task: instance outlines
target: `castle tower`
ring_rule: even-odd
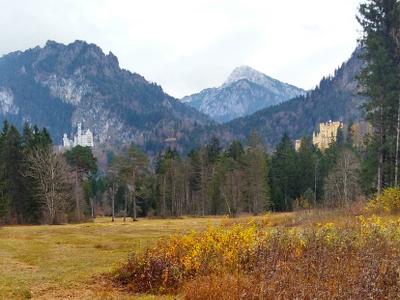
[[[77,125],[77,145],[81,145],[83,144],[82,137],[82,123],[79,122]]]
[[[71,142],[68,138],[67,134],[65,133],[64,132],[63,139],[63,147],[66,148],[70,148],[71,144]]]
[[[301,146],[301,140],[295,140],[294,144],[295,146],[295,151],[298,152],[300,150]]]
[[[77,132],[78,136],[81,136],[82,132],[82,123],[79,122],[77,125]]]
[[[85,137],[85,141],[84,142],[85,146],[94,147],[94,143],[93,134],[90,130],[91,129],[87,129],[87,130],[84,136]]]

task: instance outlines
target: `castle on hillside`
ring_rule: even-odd
[[[69,139],[66,133],[64,133],[63,140],[63,148],[65,149],[69,149],[71,148],[79,145],[85,147],[94,147],[94,139],[93,134],[90,129],[88,129],[84,132],[83,132],[81,123],[77,123],[77,132],[73,137],[73,139]]]
[[[319,132],[314,132],[313,135],[313,142],[314,146],[315,146],[321,150],[324,150],[328,148],[331,143],[336,141],[337,136],[339,128],[343,128],[343,124],[341,122],[337,121],[334,122],[330,121],[329,122],[321,123],[319,125]],[[295,150],[299,152],[301,145],[301,140],[296,140],[295,143]]]
[[[319,125],[319,132],[314,132],[313,137],[313,144],[321,150],[324,150],[328,148],[331,143],[336,141],[337,135],[339,128],[343,128],[343,124],[338,121],[334,122],[330,121],[329,122],[321,123]]]

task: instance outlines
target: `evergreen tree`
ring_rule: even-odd
[[[30,223],[37,223],[41,221],[42,217],[42,210],[43,202],[37,194],[37,188],[40,184],[37,177],[33,176],[25,176],[26,172],[31,169],[31,159],[34,153],[47,153],[48,149],[51,147],[52,143],[50,136],[45,128],[40,131],[36,125],[32,127],[26,122],[23,127],[22,133],[23,161],[22,170],[24,185],[24,209],[26,217],[25,220]]]
[[[320,178],[321,174],[319,168],[319,155],[316,148],[314,146],[311,138],[303,138],[301,141],[301,146],[297,155],[298,157],[297,165],[298,173],[298,193],[304,196],[305,192],[308,191],[308,195],[311,190],[314,194],[312,203],[316,202],[316,197],[315,193],[318,193],[320,186],[321,179]]]
[[[82,217],[84,209],[84,203],[82,203],[82,198],[83,198],[80,184],[81,184],[85,177],[96,172],[97,170],[97,165],[96,158],[94,157],[90,147],[83,147],[79,145],[69,150],[64,153],[66,159],[68,163],[73,169],[75,185],[75,203],[76,217],[79,222]]]
[[[131,145],[124,154],[116,158],[114,162],[118,164],[119,174],[122,181],[128,188],[129,193],[125,196],[124,215],[126,217],[129,202],[131,202],[133,207],[132,206],[133,215],[132,217],[134,221],[137,219],[137,197],[143,197],[144,196],[143,192],[144,190],[139,184],[141,177],[146,176],[148,169],[148,164],[149,164],[147,156],[139,149]],[[128,196],[130,196],[131,201],[128,201]]]
[[[365,105],[365,109],[367,120],[371,123],[374,128],[374,133],[369,142],[377,145],[372,147],[377,150],[376,179],[376,189],[379,195],[383,187],[390,185],[394,182],[397,184],[398,161],[399,150],[400,114],[399,77],[399,56],[396,50],[396,35],[400,17],[399,10],[399,2],[395,0],[369,0],[360,5],[360,14],[358,18],[364,33],[361,43],[365,50],[362,57],[367,63],[360,76],[359,81],[368,100]]]
[[[297,188],[298,170],[296,166],[296,153],[293,145],[288,135],[286,133],[282,138],[281,142],[278,144],[271,160],[270,182],[271,188],[271,193],[274,209],[282,211],[291,210],[293,200],[299,196],[298,190]]]
[[[353,125],[354,127],[354,122],[351,120],[350,120],[347,126],[347,130],[345,140],[346,138],[346,144],[349,146],[353,146],[354,144],[354,130]]]
[[[268,183],[269,165],[269,160],[263,144],[257,132],[253,131],[249,138],[244,160],[245,162],[245,174],[244,180],[246,183],[246,189],[248,200],[248,211],[256,215],[272,207],[270,196],[270,188]]]
[[[0,172],[1,177],[0,180],[2,189],[0,193],[2,199],[0,202],[9,204],[10,221],[20,223],[26,222],[25,205],[24,181],[22,176],[23,164],[23,158],[22,139],[17,129],[13,125],[9,125],[5,122],[0,139],[1,143],[0,150],[1,171]]]

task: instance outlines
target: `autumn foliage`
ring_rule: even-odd
[[[355,298],[359,299],[376,298],[397,298],[400,294],[400,220],[384,219],[376,216],[355,218],[353,223],[340,227],[332,223],[323,223],[305,228],[277,228],[265,226],[266,222],[251,221],[246,224],[236,224],[225,227],[211,228],[202,233],[192,233],[162,241],[142,254],[135,254],[117,270],[113,277],[115,284],[135,293],[170,294],[179,294],[189,299],[264,299],[277,298],[290,299],[294,298],[309,299]]]
[[[382,195],[378,196],[369,202],[368,207],[367,205],[367,210],[371,212],[397,213],[400,212],[400,189],[398,188],[388,188],[383,191]]]

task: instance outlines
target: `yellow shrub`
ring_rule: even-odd
[[[375,198],[369,202],[367,206],[367,210],[371,212],[378,212],[393,213],[400,212],[400,188],[386,188],[380,196]]]
[[[397,299],[400,292],[400,271],[399,267],[400,255],[400,220],[394,220],[373,215],[369,217],[358,216],[358,221],[350,225],[340,226],[330,222],[320,223],[316,226],[297,228],[264,227],[262,223],[249,222],[225,227],[209,227],[206,231],[199,233],[194,232],[181,236],[174,236],[141,254],[135,255],[117,270],[114,277],[115,283],[137,293],[171,294],[184,293],[185,299],[272,299],[279,295],[284,299],[302,298],[309,299]]]

